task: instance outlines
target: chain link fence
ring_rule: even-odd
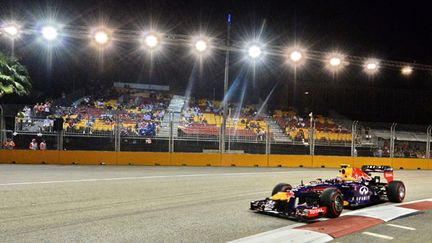
[[[180,152],[209,153],[222,153],[221,136],[222,132],[220,127],[213,127],[209,128],[203,125],[199,130],[186,133],[171,121],[166,127],[160,126],[152,132],[139,132],[135,127],[117,122],[102,129],[95,129],[90,126],[83,126],[78,129],[69,127],[65,124],[62,131],[54,131],[54,121],[49,119],[29,118],[15,118],[14,130],[7,133],[6,137],[13,139],[16,149],[29,149],[30,142],[34,139],[39,143],[44,140],[48,149],[77,150],[116,151]],[[271,154],[322,155],[373,157],[418,158],[430,158],[430,129],[421,133],[419,126],[414,131],[399,131],[395,124],[374,124],[353,122],[351,134],[343,134],[344,138],[349,137],[353,139],[338,141],[334,141],[322,139],[317,139],[317,130],[312,128],[307,130],[308,135],[306,139],[299,140],[289,139],[282,141],[274,135],[274,130],[268,126],[260,133],[249,133],[241,132],[231,127],[227,127],[225,139],[224,153]]]

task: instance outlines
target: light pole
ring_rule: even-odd
[[[227,93],[229,82],[229,48],[226,48],[225,65],[224,82],[224,86],[223,107],[223,117],[221,130],[220,143],[220,153],[224,153],[225,151],[225,142],[226,130],[227,110]],[[230,47],[230,38],[231,18],[231,14],[228,14],[227,25],[227,34],[226,45]]]

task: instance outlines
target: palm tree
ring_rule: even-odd
[[[26,68],[21,64],[19,63],[17,59],[7,57],[0,52],[0,97],[6,94],[17,94],[21,96],[24,95],[28,95],[30,91],[31,87],[30,78]]]

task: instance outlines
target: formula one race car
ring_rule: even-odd
[[[295,187],[285,183],[279,183],[274,187],[270,198],[262,200],[252,201],[250,205],[250,209],[258,212],[303,220],[309,220],[321,217],[335,218],[339,216],[345,206],[354,208],[387,200],[391,202],[401,203],[404,199],[406,190],[403,182],[399,181],[393,180],[393,168],[389,166],[363,166],[361,169],[357,168],[352,168],[348,165],[341,165],[340,174],[334,179],[323,180],[318,179],[307,184],[303,184],[303,180],[299,186]],[[386,182],[382,182],[380,176],[372,176],[372,173],[383,173]]]

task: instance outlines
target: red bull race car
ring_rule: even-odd
[[[393,180],[393,168],[389,166],[378,166],[368,165],[361,168],[352,168],[348,165],[341,165],[338,176],[333,179],[324,180],[318,179],[307,184],[302,183],[296,187],[283,183],[279,183],[274,187],[270,197],[263,200],[252,201],[250,204],[250,209],[258,212],[301,220],[310,220],[322,217],[334,218],[339,216],[342,212],[344,207],[349,207],[354,208],[368,205],[384,201],[399,203],[404,200],[406,192],[405,186],[402,181]],[[378,174],[383,174],[383,179]]]

